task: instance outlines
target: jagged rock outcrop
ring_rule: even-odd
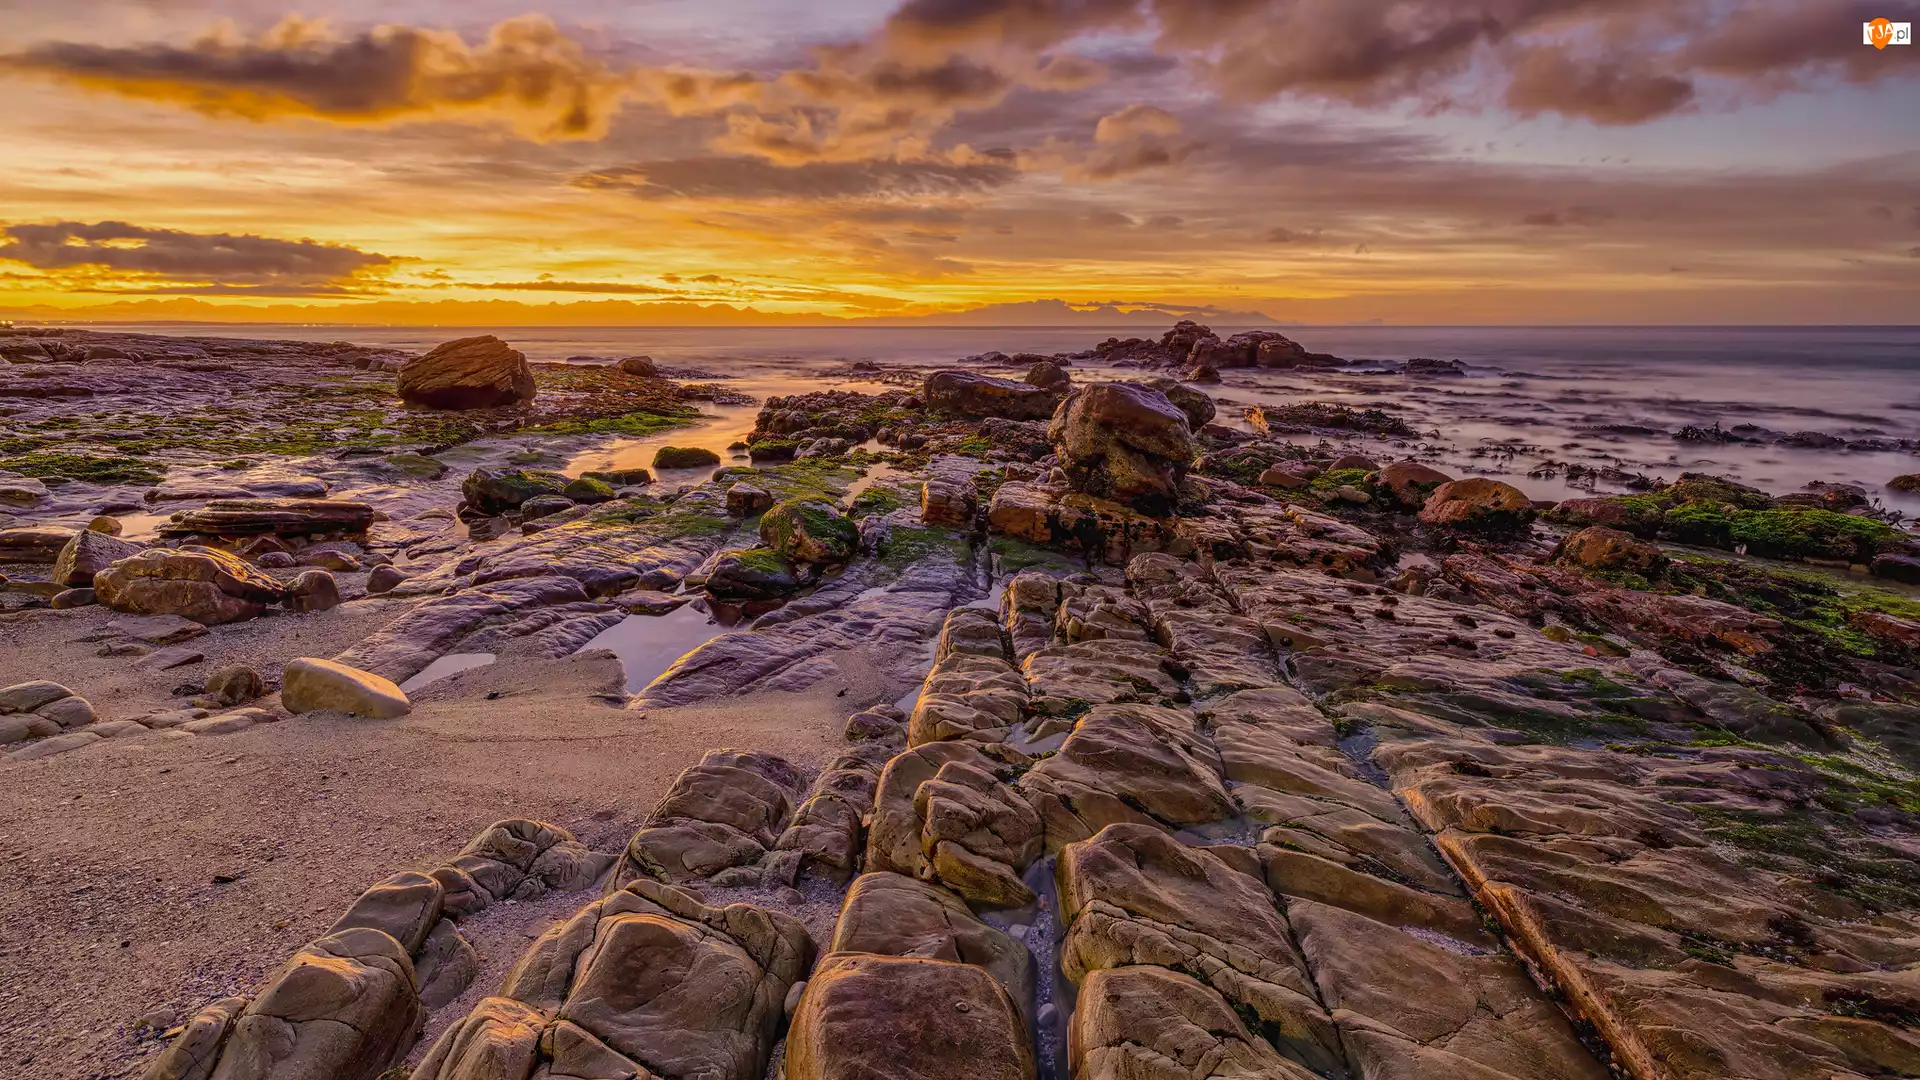
[[[54,583],[70,588],[91,588],[96,574],[121,559],[130,558],[145,549],[145,545],[121,540],[107,534],[89,529],[75,534],[56,556],[50,578]]]
[[[1157,390],[1134,384],[1100,383],[1077,386],[1069,393],[1049,426],[1048,437],[1076,489],[1126,504],[1151,514],[1166,514],[1179,499],[1181,484],[1198,450],[1187,415]]]
[[[518,405],[532,401],[538,392],[525,356],[494,336],[488,335],[448,341],[403,366],[396,379],[399,396],[408,403],[437,409],[464,410]]]
[[[95,576],[94,587],[100,603],[115,610],[143,615],[178,615],[209,626],[257,617],[266,605],[282,601],[288,593],[285,585],[228,553],[207,547],[188,546],[177,549],[147,549],[117,562]]]
[[[199,535],[225,537],[261,536],[307,537],[331,535],[362,536],[369,530],[375,516],[371,504],[349,501],[317,499],[230,499],[211,501],[201,508],[177,513],[157,531],[167,537]]]
[[[927,408],[960,417],[1020,420],[1045,420],[1052,415],[1060,399],[1057,386],[1042,386],[961,371],[938,371],[927,376],[922,387],[921,396]]]

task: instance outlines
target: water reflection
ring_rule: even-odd
[[[679,659],[699,646],[727,632],[730,627],[720,624],[699,602],[684,605],[663,616],[630,615],[625,621],[603,632],[585,645],[582,650],[604,649],[613,652],[622,664],[628,693],[638,692],[663,674]]]

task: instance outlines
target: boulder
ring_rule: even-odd
[[[53,582],[69,588],[87,588],[92,586],[95,575],[117,561],[137,554],[144,549],[143,545],[120,540],[103,532],[89,530],[78,532],[60,551],[56,558],[51,577]]]
[[[1522,491],[1508,484],[1482,476],[1444,483],[1430,494],[1419,515],[1420,521],[1428,525],[1451,530],[1494,533],[1519,531],[1532,522],[1535,512],[1532,502]]]
[[[1212,398],[1205,393],[1171,378],[1157,376],[1142,380],[1142,384],[1158,391],[1187,416],[1190,428],[1196,433],[1216,418],[1217,410]]]
[[[389,935],[373,929],[355,928],[328,935],[302,948],[264,991],[234,1021],[211,1075],[224,1078],[325,1077],[335,1080],[373,1080],[405,1058],[423,1018],[412,962],[404,947]]]
[[[722,462],[719,454],[707,448],[663,446],[656,453],[652,463],[655,469],[694,469],[718,465]]]
[[[1051,361],[1043,360],[1032,365],[1022,381],[1047,391],[1064,393],[1070,386],[1072,381],[1068,372],[1059,365]]]
[[[282,704],[288,711],[296,714],[319,710],[328,710],[377,719],[391,719],[405,715],[412,710],[407,696],[392,682],[379,676],[333,661],[314,658],[298,658],[287,663],[283,676]]]
[[[1263,1080],[1318,1080],[1319,1075],[1281,1056],[1263,1037],[1249,1032],[1244,1020],[1218,993],[1190,976],[1153,965],[1091,971],[1082,982],[1068,1041],[1072,1076],[1084,1080],[1219,1080],[1259,1077]]]
[[[0,563],[55,563],[60,553],[73,538],[78,530],[60,526],[19,526],[0,529]]]
[[[965,526],[972,525],[978,509],[978,489],[972,480],[947,476],[936,476],[923,483],[921,503],[921,520],[926,523]]]
[[[777,504],[762,514],[759,531],[763,544],[792,563],[835,564],[847,562],[858,551],[859,529],[832,505],[822,500],[792,499]]]
[[[180,513],[158,530],[161,536],[206,535],[228,537],[269,535],[290,537],[335,534],[361,535],[367,532],[374,520],[374,508],[367,503],[322,499],[273,498],[269,499],[223,499],[211,501],[201,508]]]
[[[1148,514],[1167,514],[1177,502],[1184,477],[1198,449],[1187,414],[1156,389],[1134,384],[1100,383],[1075,386],[1049,424],[1048,436],[1072,484],[1081,491],[1132,506]]]
[[[616,469],[588,471],[582,474],[582,478],[599,481],[615,488],[647,485],[653,482],[653,475],[647,468],[632,467]]]
[[[462,494],[468,506],[484,516],[495,516],[517,511],[528,500],[544,495],[561,495],[571,480],[561,473],[518,469],[480,469],[473,470],[462,483]]]
[[[1629,533],[1604,526],[1591,526],[1564,538],[1556,548],[1553,559],[1560,564],[1595,570],[1624,570],[1647,572],[1656,570],[1666,563],[1666,558],[1656,545],[1639,540]]]
[[[1059,393],[1053,389],[961,371],[938,371],[927,376],[922,386],[922,400],[929,409],[958,416],[976,418],[994,417],[1018,420],[1044,420],[1052,415],[1059,400]]]
[[[1264,486],[1277,487],[1288,490],[1301,490],[1310,486],[1312,479],[1301,473],[1280,465],[1273,465],[1264,470],[1257,479],[1257,483]]]
[[[491,335],[449,341],[405,365],[398,374],[397,387],[400,397],[408,403],[438,409],[474,409],[516,405],[532,401],[537,393],[534,378],[524,355]]]
[[[100,603],[115,610],[142,615],[178,615],[209,626],[254,618],[269,604],[282,600],[288,591],[281,583],[227,552],[189,545],[178,550],[147,549],[98,573],[93,583]]]
[[[1920,473],[1898,475],[1888,482],[1886,486],[1889,490],[1913,494],[1920,494]]]
[[[520,505],[519,512],[523,522],[530,522],[566,512],[575,508],[575,502],[562,495],[555,494],[534,496]]]
[[[54,595],[49,603],[52,610],[68,610],[97,604],[97,596],[94,590],[90,587],[67,589]]]
[[[1870,567],[1872,573],[1876,576],[1908,584],[1920,585],[1920,558],[1891,554],[1876,556]]]
[[[65,686],[51,681],[39,680],[0,688],[0,715],[35,712],[48,705],[73,696],[72,691]]]
[[[718,556],[708,576],[706,588],[709,595],[722,602],[743,603],[777,600],[790,595],[800,588],[801,583],[783,558],[776,552],[766,548],[728,550]]]
[[[302,572],[288,586],[285,601],[287,608],[293,611],[307,613],[323,612],[338,606],[343,602],[336,580],[328,571],[315,569]]]
[[[593,505],[614,500],[617,496],[612,486],[605,482],[595,478],[583,476],[570,481],[560,494],[566,498],[577,504]]]
[[[826,958],[808,981],[787,1037],[786,1080],[874,1080],[881,1077],[912,1077],[916,1080],[1033,1080],[1036,1068],[1026,1023],[1008,992],[982,967],[945,960],[846,953]]]
[[[1453,481],[1453,477],[1429,466],[1413,461],[1399,461],[1380,466],[1369,479],[1375,493],[1385,498],[1398,508],[1417,509],[1423,506],[1434,488]]]
[[[102,515],[94,517],[87,525],[88,530],[118,537],[123,531],[123,525],[118,519],[111,516]]]
[[[643,378],[659,378],[659,372],[656,364],[650,356],[642,355],[636,355],[623,358],[618,364],[618,368],[622,373]]]

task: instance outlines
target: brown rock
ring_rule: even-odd
[[[316,569],[302,572],[288,585],[285,603],[289,610],[310,613],[324,612],[340,605],[342,601],[336,580],[329,571]]]
[[[327,1077],[336,1080],[372,1080],[407,1056],[423,1016],[410,957],[396,940],[374,929],[351,929],[324,937],[303,948],[234,1022],[213,1075],[220,1077]]]
[[[242,664],[232,664],[218,669],[211,673],[204,682],[204,692],[217,700],[219,706],[228,707],[247,703],[260,697],[265,693],[264,683],[259,673],[249,666]]]
[[[1380,467],[1371,478],[1372,487],[1396,506],[1407,509],[1423,507],[1433,489],[1454,480],[1451,476],[1417,461],[1392,462]]]
[[[1169,513],[1179,496],[1181,484],[1198,450],[1187,415],[1160,392],[1135,384],[1100,383],[1079,385],[1070,392],[1050,424],[1048,435],[1073,485],[1080,491],[1126,504],[1151,514]]]
[[[809,980],[787,1037],[786,1080],[864,1080],[908,1076],[920,1080],[1032,1080],[1036,1070],[1025,1021],[1006,990],[983,968],[951,961],[841,953],[827,958]]]
[[[536,396],[536,385],[524,355],[491,335],[449,341],[402,367],[397,379],[398,394],[409,403],[439,409],[468,409],[497,407],[527,403]]]
[[[60,553],[73,538],[78,530],[56,526],[18,526],[9,528],[0,528],[0,563],[55,563]]]
[[[1082,1080],[1318,1080],[1319,1074],[1281,1057],[1265,1039],[1248,1031],[1242,1019],[1217,992],[1187,975],[1149,965],[1094,971],[1085,977],[1071,1022],[1069,1051],[1072,1076]]]
[[[1419,515],[1420,521],[1431,526],[1462,531],[1509,532],[1522,529],[1532,521],[1535,512],[1531,499],[1511,485],[1484,477],[1474,477],[1443,484],[1431,493]]]
[[[209,548],[190,546],[176,550],[147,549],[97,574],[93,583],[101,603],[116,610],[145,615],[178,615],[209,626],[256,617],[266,604],[280,601],[286,593],[281,583],[228,553]]]
[[[55,560],[51,580],[67,588],[92,588],[95,575],[120,559],[128,558],[144,550],[144,545],[123,541],[103,532],[88,529],[77,533],[60,551]]]
[[[868,873],[857,879],[849,889],[829,947],[829,953],[859,953],[952,961],[986,968],[1023,1010],[1034,994],[1035,964],[1028,949],[1005,932],[978,919],[963,900],[939,886],[892,873]]]
[[[366,533],[374,521],[374,508],[367,503],[322,499],[228,499],[211,501],[201,508],[182,512],[159,529],[161,536],[205,535],[227,537],[254,536],[312,536],[337,533],[357,535]]]
[[[980,418],[995,417],[1016,420],[1044,420],[1052,415],[1059,400],[1058,392],[1038,386],[961,371],[938,371],[927,376],[923,384],[922,398],[929,409],[964,417]]]
[[[643,355],[624,357],[619,363],[618,367],[621,372],[630,375],[646,378],[656,378],[660,376],[657,366],[651,357]]]
[[[1905,493],[1920,493],[1920,473],[1896,476],[1886,484],[1888,489]]]
[[[1666,557],[1656,545],[1636,539],[1632,534],[1604,526],[1590,526],[1563,539],[1554,552],[1554,561],[1566,565],[1596,570],[1628,570],[1642,572],[1655,571],[1666,564]]]

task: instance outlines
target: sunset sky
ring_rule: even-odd
[[[542,321],[724,321],[745,317],[677,305],[722,303],[781,315],[914,316],[1032,300],[1147,306],[1208,316],[1241,311],[1307,323],[1920,323],[1920,47],[1867,48],[1860,23],[1877,16],[1920,22],[1920,1],[1870,7],[1820,0],[586,0],[567,3],[395,0],[7,0],[0,8],[0,308],[26,314],[150,300],[149,315],[305,304],[366,321],[513,322],[514,305],[584,305],[541,313]]]

